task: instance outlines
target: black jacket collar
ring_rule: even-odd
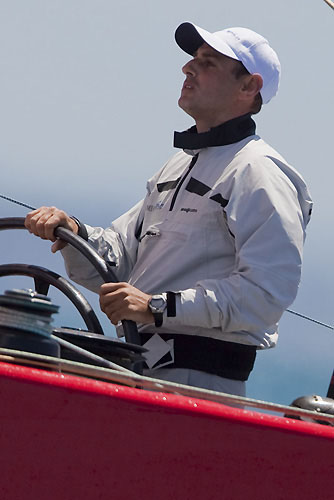
[[[240,117],[235,118],[216,127],[211,128],[208,132],[201,133],[197,133],[196,125],[183,132],[174,132],[174,147],[193,150],[226,145],[238,142],[247,137],[255,134],[256,125],[249,113]]]

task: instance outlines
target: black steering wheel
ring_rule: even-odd
[[[27,266],[16,264],[1,266],[3,272],[11,274],[22,274],[34,277],[37,291],[48,290],[48,284],[53,285],[63,292],[72,302],[78,310],[86,323],[93,321],[94,325],[101,330],[96,333],[103,333],[101,326],[98,321],[94,312],[91,314],[92,309],[82,295],[71,285],[63,278],[58,281],[57,274],[36,266]],[[94,266],[104,282],[118,282],[117,278],[111,267],[107,263],[87,242],[66,228],[61,227],[57,227],[54,232],[55,236],[74,247],[87,258],[90,263]],[[140,338],[135,321],[123,320],[122,324],[126,341],[130,343],[140,345]],[[10,218],[0,218],[0,230],[13,229],[26,229],[24,223],[25,218],[19,217],[14,217]],[[36,274],[26,274],[28,267],[30,272]],[[84,300],[78,299],[78,292]],[[22,272],[14,272],[15,268]],[[70,287],[63,285],[65,281]],[[19,269],[18,266],[25,266]],[[7,274],[0,274],[1,277]],[[94,316],[98,322],[95,322]],[[96,332],[96,328],[92,331]]]
[[[104,335],[102,327],[94,311],[89,303],[80,291],[66,279],[54,272],[42,267],[38,266],[23,264],[4,264],[0,266],[0,277],[18,275],[32,277],[34,280],[36,292],[44,295],[48,295],[49,286],[51,285],[58,289],[67,296],[67,297],[74,305],[80,314],[86,326],[88,331],[102,335]]]

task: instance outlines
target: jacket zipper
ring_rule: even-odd
[[[198,154],[196,154],[192,159],[186,173],[180,181],[174,193],[169,210],[170,211],[172,211],[174,207],[176,200],[177,197],[181,187],[187,177],[194,166],[198,158]]]

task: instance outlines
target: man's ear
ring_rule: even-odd
[[[243,79],[242,85],[240,91],[241,89],[241,96],[245,99],[253,98],[254,97],[259,93],[262,88],[263,84],[263,80],[260,74],[255,73],[245,76]]]

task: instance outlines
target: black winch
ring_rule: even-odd
[[[0,295],[0,348],[11,349],[16,351],[27,352],[89,364],[112,367],[108,365],[109,361],[124,368],[140,373],[144,362],[143,353],[147,350],[141,346],[124,342],[85,330],[78,330],[67,328],[55,328],[51,325],[53,320],[52,315],[58,312],[59,306],[53,304],[48,297],[30,289],[26,290],[15,290],[5,291],[4,295]]]
[[[58,312],[59,307],[51,303],[51,301],[47,296],[39,294],[31,289],[25,290],[19,290],[15,289],[10,291],[5,291],[4,295],[0,295],[0,347],[10,349],[25,351],[55,357],[60,357],[60,347],[58,342],[51,338],[52,332],[52,328],[51,324],[53,320],[52,315]]]

